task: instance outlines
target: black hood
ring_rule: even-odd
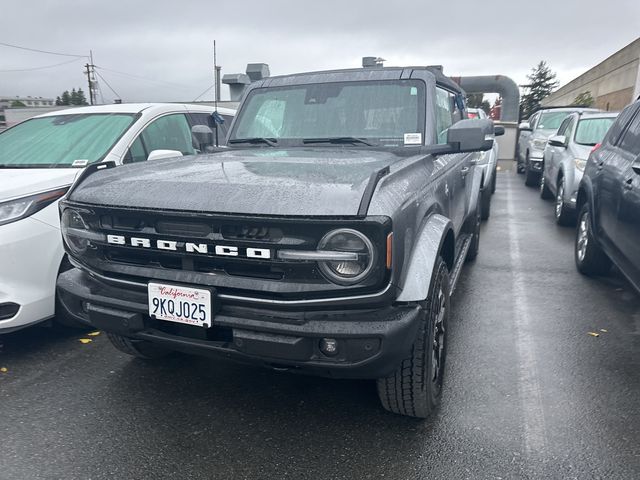
[[[348,216],[357,215],[360,203],[372,174],[400,158],[390,152],[339,148],[300,148],[285,150],[266,148],[254,149],[230,150],[214,154],[139,163],[96,172],[83,181],[71,194],[70,200],[90,204],[109,206],[240,214],[303,216]]]

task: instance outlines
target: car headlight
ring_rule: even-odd
[[[586,160],[577,158],[573,160],[575,161],[574,162],[575,166],[579,171],[584,172],[586,165]]]
[[[544,150],[548,141],[545,139],[538,138],[532,141],[532,145],[534,149],[540,150]]]
[[[30,216],[62,197],[67,191],[69,187],[65,187],[24,197],[0,203],[0,225],[11,223]]]
[[[64,241],[72,254],[81,255],[86,252],[91,245],[91,240],[104,240],[104,235],[97,232],[91,232],[80,211],[70,208],[66,208],[61,215],[61,230]]]
[[[332,282],[343,285],[351,285],[359,282],[367,276],[373,267],[375,260],[376,252],[371,242],[364,234],[352,229],[339,229],[328,232],[321,240],[318,245],[318,251],[347,252],[354,253],[353,260],[323,261],[319,262],[319,266],[323,274]]]

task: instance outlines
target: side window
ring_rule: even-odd
[[[566,129],[565,135],[568,141],[572,140],[574,135],[575,129],[577,124],[577,120],[574,116],[570,121]]]
[[[184,114],[171,114],[159,118],[148,125],[142,132],[140,136],[146,149],[149,153],[155,150],[162,149],[179,151],[184,155],[190,155],[195,153],[192,140],[191,129]]]
[[[640,113],[636,113],[636,115],[627,129],[619,143],[619,147],[624,150],[636,156],[640,154]]]
[[[436,88],[436,126],[437,144],[443,144],[447,143],[447,131],[454,122],[453,117],[454,102],[452,100],[452,95],[448,92],[440,88]]]
[[[529,122],[532,129],[536,129],[537,127],[537,122],[540,114],[535,114],[530,118]]]
[[[134,163],[144,161],[148,158],[148,153],[145,148],[139,135],[129,149],[126,154],[123,160],[123,163]]]
[[[561,136],[562,135],[566,135],[571,118],[566,118],[562,123],[559,128],[557,134],[557,135]]]

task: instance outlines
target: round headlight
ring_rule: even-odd
[[[89,229],[79,211],[67,208],[63,212],[61,218],[61,231],[66,244],[73,253],[82,254],[87,250],[89,244],[89,240],[86,235],[81,235]]]
[[[322,251],[347,252],[356,254],[354,260],[323,261],[318,263],[323,274],[331,281],[338,284],[349,285],[357,283],[364,279],[369,273],[373,267],[375,260],[375,250],[371,242],[364,234],[352,229],[339,229],[328,232],[321,240],[318,245],[318,250]]]

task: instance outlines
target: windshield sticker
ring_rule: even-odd
[[[72,164],[72,167],[85,167],[89,162],[88,160],[84,159],[76,159],[78,160],[74,160]]]
[[[404,136],[404,144],[407,145],[418,145],[422,144],[422,137],[421,133],[405,133]]]
[[[417,87],[411,87],[410,91],[410,95],[415,96],[417,95]]]

